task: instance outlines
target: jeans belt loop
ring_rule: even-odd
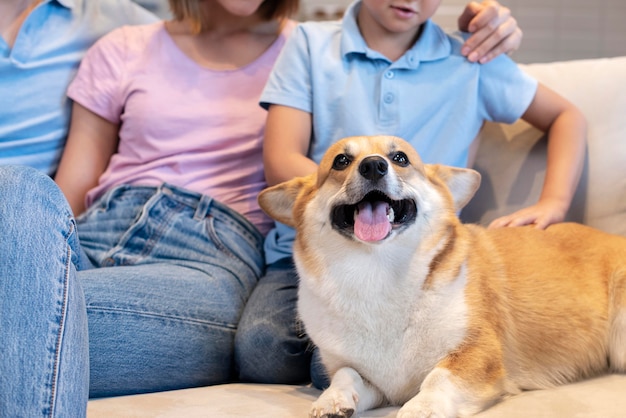
[[[207,215],[209,212],[213,199],[209,196],[202,194],[198,203],[193,218],[198,221],[200,221],[207,217]]]

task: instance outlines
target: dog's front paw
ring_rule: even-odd
[[[323,392],[317,400],[313,404],[309,416],[311,418],[348,418],[352,416],[356,409],[356,394],[340,390],[333,390],[332,388]]]

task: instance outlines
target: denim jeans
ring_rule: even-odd
[[[268,266],[265,276],[260,279],[247,304],[240,322],[235,341],[235,360],[239,380],[246,382],[294,384],[310,381],[309,368],[312,353],[309,341],[297,316],[297,274],[291,259],[286,258]]]
[[[0,166],[0,230],[3,237],[10,237],[0,243],[0,280],[2,304],[0,311],[0,377],[0,416],[84,416],[88,392],[91,397],[148,392],[223,383],[232,380],[235,331],[245,304],[264,269],[263,238],[256,228],[240,215],[213,199],[168,185],[156,188],[123,186],[112,189],[76,221],[80,243],[76,235],[76,227],[65,199],[50,179],[32,169]]]
[[[51,179],[35,170],[0,166],[0,417],[24,417],[85,416],[89,377],[87,335],[87,317],[82,289],[77,279],[75,266],[78,262],[76,227],[69,207],[60,191]]]
[[[327,388],[329,382],[315,346],[311,343],[297,314],[298,278],[292,258],[284,258],[268,265],[265,276],[260,279],[246,306],[237,331],[235,342],[235,356],[238,378],[245,382],[294,384],[312,381],[313,385],[320,389]]]

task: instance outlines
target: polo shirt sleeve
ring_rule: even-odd
[[[517,64],[504,54],[486,64],[480,65],[479,94],[480,98],[479,105],[484,119],[495,122],[512,123],[519,119],[526,111],[534,99],[539,84],[536,80],[521,70]]]
[[[127,49],[124,28],[122,27],[113,31],[96,42],[87,52],[81,63],[78,71],[74,79],[69,86],[67,96],[96,114],[113,123],[119,124],[124,102],[123,95],[123,79]]]
[[[312,89],[310,49],[307,34],[302,24],[299,24],[294,30],[279,55],[260,98],[260,105],[267,110],[271,104],[277,104],[292,107],[312,114]]]

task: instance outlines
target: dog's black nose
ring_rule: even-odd
[[[359,173],[365,178],[369,180],[377,180],[381,178],[387,174],[388,170],[388,163],[381,157],[375,156],[365,158],[360,164],[359,167]]]

